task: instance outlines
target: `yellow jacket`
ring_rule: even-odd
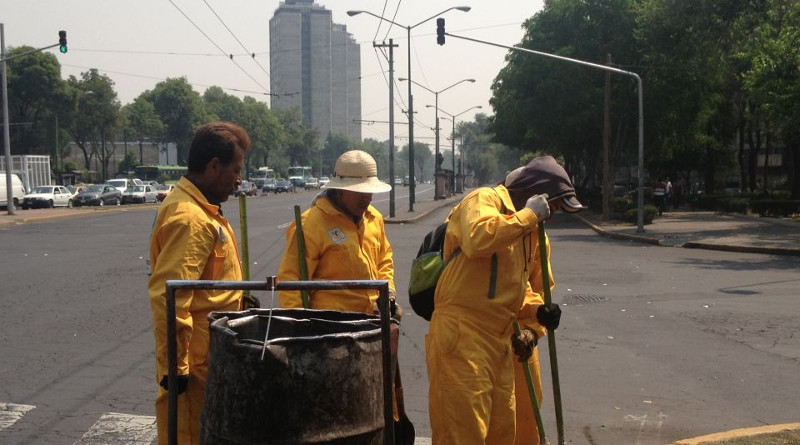
[[[392,250],[386,236],[383,217],[376,208],[369,206],[358,226],[350,218],[335,207],[326,196],[318,196],[313,205],[301,215],[305,246],[305,255],[309,280],[388,280],[390,289],[394,291],[394,271]],[[373,290],[310,291],[310,308],[372,313],[378,298],[378,292]],[[292,222],[286,232],[287,243],[277,277],[279,281],[289,281],[300,280],[298,250],[295,222]],[[299,291],[281,291],[278,296],[282,307],[298,308],[303,306]]]
[[[159,380],[167,371],[167,354],[165,292],[165,280],[242,280],[242,273],[235,235],[227,220],[221,214],[218,206],[210,204],[201,192],[187,178],[181,178],[177,187],[160,206],[153,228],[150,243],[150,268],[149,291],[156,341],[156,357]],[[240,310],[242,291],[210,290],[181,290],[176,293],[177,334],[178,344],[178,375],[190,374],[189,362],[205,364],[208,352],[207,314],[212,311]],[[200,335],[193,335],[196,324],[200,324]]]
[[[535,311],[541,303],[541,297],[531,291],[529,280],[536,275],[538,267],[537,216],[528,208],[516,211],[505,187],[500,185],[493,189],[479,188],[470,193],[451,211],[445,239],[443,256],[447,259],[458,246],[462,251],[443,272],[436,290],[435,301],[436,312],[445,311],[471,318],[476,324],[497,335],[510,335],[512,324],[518,317],[522,320],[535,320]],[[540,335],[544,335],[544,328],[534,322],[533,326]]]

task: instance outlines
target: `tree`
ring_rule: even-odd
[[[169,78],[165,81],[158,83],[153,90],[148,90],[141,95],[152,104],[158,117],[165,127],[165,137],[168,141],[175,142],[178,150],[178,165],[185,165],[189,148],[195,129],[200,125],[210,119],[199,93],[193,90],[185,77]]]
[[[91,160],[95,156],[101,164],[100,168],[101,180],[108,179],[108,161],[114,153],[114,143],[106,144],[107,139],[112,141],[119,122],[120,114],[120,104],[113,86],[113,82],[108,76],[100,74],[96,68],[82,74],[80,81],[72,75],[68,80],[77,112],[73,129],[73,135],[76,145],[82,150],[87,170],[91,170]]]
[[[488,131],[495,134],[495,141],[527,151],[543,150],[562,155],[570,172],[580,174],[582,185],[597,182],[600,175],[604,73],[597,69],[512,50],[506,57],[507,64],[499,73],[492,86],[493,96],[490,101],[495,111]],[[602,64],[607,53],[613,54],[615,60],[626,65],[638,64],[634,41],[636,1],[630,0],[548,0],[541,11],[525,23],[526,35],[518,46],[561,56]],[[627,78],[615,78],[612,89],[612,120],[619,123],[612,136],[616,147],[634,146],[635,142],[627,128],[636,125],[636,99],[633,83]]]
[[[243,99],[243,116],[241,124],[248,132],[251,138],[252,148],[249,158],[256,166],[270,166],[275,167],[275,159],[286,143],[286,136],[283,125],[276,115],[269,109],[265,103],[257,101],[253,98],[248,96]]]
[[[140,95],[131,103],[122,107],[122,114],[125,127],[128,131],[130,135],[134,136],[139,142],[140,155],[139,164],[143,163],[143,159],[141,159],[142,145],[143,140],[148,139],[156,139],[164,136],[165,127],[157,115],[153,105]]]
[[[752,31],[753,63],[750,69],[745,75],[745,87],[762,106],[769,122],[778,129],[781,138],[786,147],[783,159],[784,168],[789,182],[792,199],[800,199],[800,125],[800,49],[797,44],[800,40],[800,3],[790,0],[770,0],[767,18]]]
[[[11,148],[15,154],[40,154],[51,153],[53,147],[57,116],[61,117],[63,123],[67,124],[67,109],[71,104],[66,82],[62,80],[60,66],[54,53],[36,52],[7,62],[7,82]],[[27,45],[7,50],[7,55],[11,57],[35,49]]]
[[[349,150],[352,145],[347,136],[342,134],[330,134],[327,138],[321,154],[321,164],[320,171],[332,174],[336,161],[340,155]]]
[[[297,109],[275,109],[274,112],[283,126],[286,137],[286,143],[280,157],[279,162],[283,166],[284,172],[286,167],[292,166],[311,165],[318,165],[319,147],[319,134],[317,130],[311,129],[304,125]]]

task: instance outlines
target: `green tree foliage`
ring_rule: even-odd
[[[56,56],[50,53],[37,52],[10,60],[7,64],[7,82],[10,132],[10,140],[13,154],[49,154],[54,145],[56,115],[66,125],[68,120],[67,112],[70,105],[69,89],[66,83],[61,77],[61,70]],[[7,50],[7,56],[11,57],[32,50],[28,45]]]
[[[605,75],[602,70],[517,51],[510,51],[506,57],[507,63],[494,81],[491,103],[495,111],[489,130],[495,134],[496,141],[528,151],[542,150],[562,154],[569,170],[576,173],[580,172],[584,184],[597,181],[602,150],[603,94]],[[604,63],[606,54],[611,54],[616,63],[628,66],[638,64],[638,55],[634,52],[635,4],[634,0],[550,0],[545,2],[544,9],[525,23],[526,35],[518,46],[538,51],[599,64]],[[614,147],[630,150],[635,141],[636,109],[635,85],[629,77],[616,76],[613,83],[612,106],[613,120],[620,123],[613,131]]]
[[[146,100],[143,96],[139,96],[131,103],[124,106],[122,110],[123,121],[125,125],[127,135],[133,137],[139,141],[140,146],[143,140],[155,140],[163,138],[165,127],[159,118],[152,103]]]
[[[92,170],[91,160],[97,158],[102,181],[109,177],[108,167],[108,161],[114,152],[114,144],[105,141],[113,141],[118,127],[120,116],[120,104],[113,86],[113,81],[107,76],[99,73],[97,69],[92,69],[87,72],[82,73],[80,80],[71,75],[67,82],[71,88],[72,100],[75,105],[76,113],[72,132],[75,143],[83,152],[86,169]]]
[[[793,199],[800,199],[800,139],[800,52],[800,3],[792,0],[770,0],[767,18],[752,31],[751,50],[753,63],[744,75],[746,89],[758,103],[762,104],[766,119],[775,127],[786,148],[784,152],[783,161]]]
[[[285,136],[285,143],[283,149],[278,158],[276,171],[285,172],[287,167],[292,166],[311,166],[318,165],[319,153],[321,149],[318,131],[307,127],[303,124],[302,119],[297,109],[275,109],[273,111],[284,128]]]
[[[321,160],[320,171],[324,174],[329,175],[333,173],[335,162],[341,154],[351,149],[352,145],[346,135],[340,134],[330,134],[327,138],[321,154]]]
[[[154,89],[142,93],[142,97],[152,104],[160,120],[165,126],[165,137],[167,141],[176,143],[178,151],[178,164],[185,165],[189,148],[194,131],[199,125],[210,120],[202,99],[198,93],[194,91],[185,77],[167,79],[157,84]]]
[[[286,142],[286,136],[283,125],[275,114],[269,109],[265,103],[257,101],[253,98],[248,96],[243,99],[243,114],[241,124],[248,132],[251,138],[252,148],[249,158],[252,167],[268,166],[274,169],[276,161]]]

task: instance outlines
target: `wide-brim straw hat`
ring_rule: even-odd
[[[378,179],[376,162],[370,154],[360,150],[352,150],[344,153],[337,159],[335,166],[334,175],[326,186],[329,189],[339,189],[363,193],[381,193],[390,191],[392,186]]]

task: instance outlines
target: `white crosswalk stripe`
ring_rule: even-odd
[[[35,406],[27,405],[21,405],[9,403],[0,403],[0,429],[8,428],[10,427],[19,420],[29,411],[35,408]]]
[[[157,433],[155,416],[130,415],[118,413],[106,413],[73,445],[149,445],[156,437]]]
[[[149,445],[157,438],[157,431],[156,420],[154,416],[133,415],[112,412],[103,414],[81,438],[72,445]],[[0,402],[0,430],[9,428],[24,417],[26,413],[37,407],[34,406]],[[431,445],[431,438],[417,437],[414,445]]]

